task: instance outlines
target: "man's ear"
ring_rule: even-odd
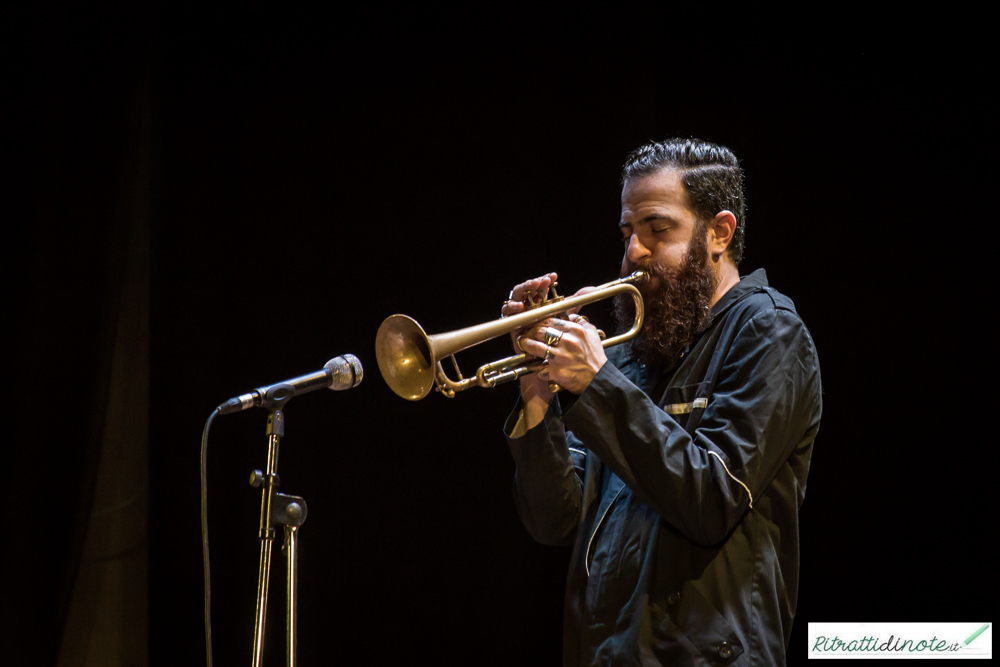
[[[736,225],[735,217],[731,211],[723,210],[717,214],[707,225],[708,237],[708,249],[710,258],[714,262],[718,261],[725,253],[734,236]]]

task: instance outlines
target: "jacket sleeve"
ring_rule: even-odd
[[[715,386],[697,429],[691,435],[610,364],[605,364],[589,386],[561,418],[570,429],[643,500],[663,518],[698,545],[718,544],[736,525],[798,445],[808,445],[816,435],[821,407],[819,368],[812,339],[795,313],[777,308],[760,312],[743,325],[726,352]]]
[[[504,429],[516,468],[514,480],[514,499],[521,520],[534,540],[549,545],[566,545],[571,543],[580,519],[586,453],[579,440],[566,432],[562,421],[558,418],[560,411],[558,399],[553,399],[548,412],[542,422],[526,432],[519,421],[522,405],[519,400]]]

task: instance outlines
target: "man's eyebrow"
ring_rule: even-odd
[[[650,223],[659,220],[665,220],[671,222],[676,222],[676,220],[670,215],[662,213],[651,213],[640,220],[641,223]],[[620,228],[633,226],[634,223],[622,219],[619,223]]]

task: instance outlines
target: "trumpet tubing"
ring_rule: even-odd
[[[604,340],[604,348],[631,340],[641,329],[644,312],[642,296],[634,285],[647,277],[645,273],[638,271],[629,276],[601,285],[588,294],[571,297],[558,297],[516,315],[445,333],[430,335],[412,318],[399,314],[390,316],[381,324],[376,337],[376,356],[382,377],[396,394],[408,400],[421,400],[434,387],[449,397],[460,391],[476,386],[489,388],[541,369],[540,359],[528,354],[513,355],[479,367],[474,377],[463,378],[454,357],[456,353],[518,329],[524,328],[565,311],[625,293],[633,297],[636,307],[636,314],[632,328],[623,334]],[[459,380],[449,379],[440,362],[446,357],[451,357]]]

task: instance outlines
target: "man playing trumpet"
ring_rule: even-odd
[[[820,374],[815,346],[790,299],[768,286],[763,269],[740,278],[745,213],[740,166],[729,149],[691,138],[650,144],[631,152],[623,169],[621,228],[624,246],[622,277],[640,268],[649,275],[639,286],[645,308],[644,328],[632,342],[605,350],[595,327],[573,313],[513,334],[517,348],[545,361],[543,371],[521,377],[521,397],[504,430],[516,465],[515,496],[520,517],[532,536],[544,544],[573,544],[565,601],[564,665],[783,665],[796,603],[798,575],[798,514],[822,410]],[[547,290],[557,275],[552,273],[517,285],[502,310],[505,317],[524,311],[524,299]],[[620,324],[633,322],[631,297],[618,296],[614,312]],[[549,383],[565,389],[557,397]]]

